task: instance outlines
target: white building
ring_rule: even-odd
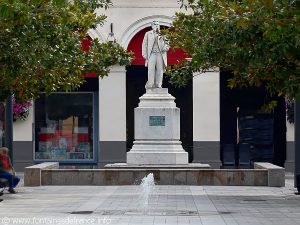
[[[149,29],[153,20],[160,21],[161,25],[166,27],[170,26],[175,12],[180,10],[177,0],[113,0],[114,6],[105,12],[108,17],[105,25],[89,33],[91,38],[98,38],[104,42],[112,38],[109,33],[114,32],[114,38],[126,49],[132,50],[136,53],[136,57],[131,66],[112,66],[109,76],[103,79],[93,78],[87,78],[87,83],[76,93],[57,93],[37,100],[27,122],[14,122],[14,165],[20,171],[26,166],[43,161],[59,161],[68,165],[102,166],[109,163],[126,161],[126,151],[130,150],[133,139],[133,108],[137,106],[138,99],[145,91],[144,87],[147,77],[147,71],[143,65],[140,53],[143,34]],[[228,90],[222,75],[218,72],[208,72],[208,73],[196,76],[186,88],[178,89],[170,86],[165,82],[164,87],[169,86],[169,90],[176,98],[177,105],[181,110],[181,137],[185,150],[189,152],[190,162],[208,163],[214,167],[222,166],[222,161],[226,164],[247,164],[251,156],[249,146],[241,145],[241,133],[237,131],[237,109],[250,114],[256,109],[263,94],[252,95],[253,90],[242,92]],[[293,127],[286,121],[282,106],[278,113],[273,114],[268,118],[273,118],[271,134],[273,157],[281,165],[285,160],[285,152],[287,152],[286,166],[291,169],[293,165]],[[175,62],[178,58],[182,57],[182,52],[171,53],[169,65]],[[287,135],[285,129],[285,124],[287,124]],[[262,132],[256,130],[256,135]],[[287,146],[287,151],[281,148]],[[259,148],[256,152],[265,150]]]

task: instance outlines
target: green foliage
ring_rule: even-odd
[[[285,94],[291,97],[300,96],[300,90],[299,60],[300,52],[299,50],[300,42],[299,10],[294,1],[284,0],[242,0],[238,1],[216,0],[212,1],[208,0],[182,0],[182,7],[189,9],[191,13],[177,13],[176,18],[172,26],[167,32],[170,43],[173,48],[180,48],[186,51],[192,57],[192,61],[183,62],[184,68],[178,71],[178,68],[170,69],[167,73],[173,78],[173,82],[179,85],[186,83],[185,79],[190,79],[193,72],[205,72],[214,68],[220,68],[233,72],[234,76],[229,82],[230,87],[243,86],[259,86],[264,84],[272,95],[275,93],[281,95]]]
[[[5,99],[7,95],[14,94],[20,100],[25,100],[38,97],[41,92],[49,93],[59,90],[64,90],[69,91],[79,87],[84,80],[84,74],[88,72],[95,72],[98,76],[102,77],[108,74],[110,66],[115,64],[128,65],[131,54],[126,52],[119,44],[113,42],[105,43],[101,43],[96,39],[92,40],[90,49],[86,52],[81,49],[81,44],[89,29],[96,28],[97,25],[102,25],[105,19],[105,15],[96,15],[95,9],[100,8],[106,8],[111,4],[110,0],[75,0],[71,1],[65,0],[0,0],[0,100]]]

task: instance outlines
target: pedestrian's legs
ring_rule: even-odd
[[[156,54],[156,67],[155,82],[155,86],[159,88],[161,88],[162,87],[163,77],[164,66],[163,59],[160,53]]]
[[[14,176],[11,174],[7,172],[0,172],[0,178],[2,178],[7,179],[7,180],[9,184],[9,188],[11,188],[15,187],[18,183],[19,182],[19,178],[16,177],[15,179]]]
[[[20,181],[20,178],[18,177],[14,177],[13,182],[13,187],[16,187]]]
[[[148,61],[148,81],[146,85],[146,88],[150,88],[154,87],[155,77],[155,66],[156,62],[155,64],[156,59],[155,54],[152,53],[150,56],[149,60]]]

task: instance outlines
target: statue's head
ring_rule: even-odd
[[[154,32],[158,32],[160,29],[160,25],[159,21],[153,21],[151,24],[151,26]]]

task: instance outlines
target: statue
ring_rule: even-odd
[[[167,64],[167,51],[169,50],[169,46],[164,39],[159,33],[160,25],[158,21],[151,22],[152,30],[145,33],[142,45],[142,55],[145,60],[145,66],[148,67],[148,80],[146,84],[146,89],[151,88],[161,88],[163,79],[163,74],[166,70]]]

